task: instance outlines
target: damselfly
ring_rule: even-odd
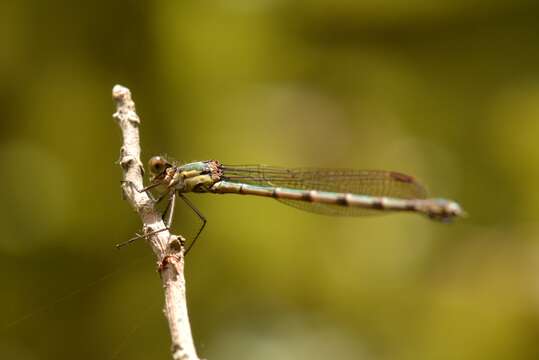
[[[168,197],[166,226],[170,228],[176,197],[180,196],[197,214],[202,220],[203,224],[186,252],[191,248],[206,224],[206,220],[202,215],[183,194],[192,192],[197,193],[236,194],[261,196],[274,198],[285,204],[307,211],[326,215],[355,216],[378,214],[385,212],[413,212],[425,215],[432,219],[446,222],[465,214],[457,202],[439,198],[427,198],[427,193],[424,187],[412,177],[398,172],[388,171],[322,169],[304,168],[292,169],[260,165],[228,166],[214,160],[196,162],[180,165],[175,164],[160,156],[153,156],[148,163],[151,174],[151,184],[143,190],[156,189],[161,195],[158,200]]]

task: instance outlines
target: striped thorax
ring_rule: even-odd
[[[180,166],[176,166],[160,156],[154,156],[149,161],[149,167],[151,175],[151,182],[158,185],[162,190],[164,188],[169,190],[173,188],[180,193],[197,192],[208,192],[212,185],[220,179],[219,170],[219,163],[215,161],[194,162]]]

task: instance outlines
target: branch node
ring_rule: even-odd
[[[120,166],[126,171],[134,164],[138,166],[140,170],[142,175],[144,175],[144,170],[142,162],[137,158],[128,154],[128,152],[124,150],[122,146],[121,153],[121,158],[119,161]]]
[[[183,237],[175,235],[171,235],[167,246],[165,250],[165,255],[161,262],[158,263],[158,272],[161,273],[167,266],[172,265],[175,275],[177,275],[178,265],[181,262],[183,255],[185,239]]]
[[[183,253],[185,243],[185,239],[181,236],[172,235],[170,241],[168,245],[169,252],[173,254],[174,253]]]
[[[177,268],[175,265],[179,264],[181,260],[179,255],[166,255],[160,263],[159,263],[158,267],[157,272],[161,273],[163,271],[171,264],[174,271],[174,275],[176,276],[178,275]]]

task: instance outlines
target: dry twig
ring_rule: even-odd
[[[136,189],[143,189],[143,168],[140,158],[139,127],[140,119],[136,113],[134,104],[129,89],[117,84],[113,89],[113,97],[116,102],[117,112],[113,115],[121,129],[123,137],[119,163],[123,171],[123,178],[122,187],[126,199],[142,218],[144,232],[148,235],[148,241],[157,258],[162,281],[165,293],[165,303],[164,312],[169,324],[172,342],[172,356],[174,360],[198,360],[192,337],[187,311],[184,272],[184,256],[183,240],[179,237],[170,234],[163,221],[160,214],[155,208],[152,200],[146,192],[140,192]]]

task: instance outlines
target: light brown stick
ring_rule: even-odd
[[[134,103],[129,89],[120,85],[115,85],[112,92],[113,98],[116,102],[117,112],[113,115],[121,129],[123,137],[123,144],[121,148],[119,163],[123,171],[123,177],[122,188],[126,199],[137,212],[142,220],[144,232],[152,234],[147,237],[150,245],[157,258],[165,295],[165,301],[164,312],[169,324],[172,343],[172,359],[177,360],[199,360],[194,345],[188,317],[184,271],[184,254],[183,241],[178,237],[170,234],[162,220],[160,213],[155,209],[152,200],[146,192],[140,192],[136,189],[143,189],[143,166],[140,160],[140,150],[139,133],[140,119],[136,112]]]

